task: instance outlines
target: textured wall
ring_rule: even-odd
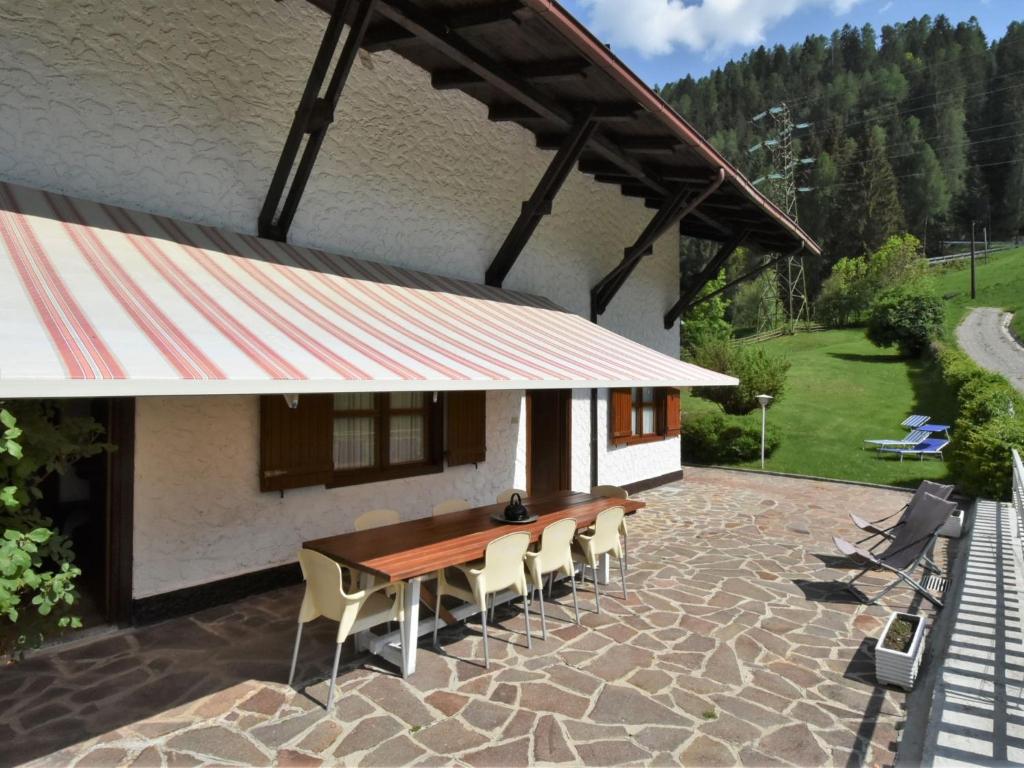
[[[257,214],[327,17],[302,0],[184,0],[168,4],[151,0],[29,0],[0,7],[0,179],[253,233]],[[292,240],[351,255],[478,281],[552,155],[535,149],[532,135],[515,125],[489,123],[484,106],[460,93],[433,91],[427,74],[391,53],[359,56],[292,229]],[[256,407],[254,398],[143,401],[140,405],[136,515],[136,592],[140,596],[287,561],[300,538],[345,528],[344,520],[373,504],[391,504],[412,515],[408,500],[460,495],[483,500],[522,471],[521,425],[509,427],[521,399],[502,394],[489,400],[497,431],[490,435],[488,467],[349,490],[314,489],[279,497],[256,495]],[[587,315],[590,287],[617,262],[652,214],[641,202],[574,172],[505,283],[508,287],[549,296],[570,310]],[[676,297],[678,281],[676,239],[669,234],[640,266],[602,319],[602,325],[670,354],[676,354],[677,334],[663,329],[660,316]],[[607,403],[601,393],[601,481],[620,483],[658,475],[678,468],[678,440],[609,451],[604,433]],[[573,486],[589,486],[589,392],[574,393]],[[519,438],[503,459],[500,442]]]

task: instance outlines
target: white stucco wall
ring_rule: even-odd
[[[253,233],[259,209],[327,17],[303,0],[186,0],[166,4],[151,0],[25,0],[0,11],[0,179]],[[490,123],[483,106],[457,91],[433,91],[427,74],[392,53],[379,53],[358,59],[291,231],[291,240],[344,254],[479,281],[552,154],[535,149],[533,135],[515,125]],[[139,401],[136,494],[136,596],[143,596],[290,561],[301,538],[344,530],[356,514],[374,506],[394,506],[407,515],[426,512],[431,501],[454,495],[484,501],[498,488],[523,482],[523,424],[512,424],[522,398],[506,394],[489,396],[489,466],[350,489],[311,489],[279,496],[256,494],[257,440],[255,398],[152,399]],[[573,172],[505,283],[507,287],[545,295],[583,316],[589,312],[589,289],[612,267],[653,214],[638,200],[623,197],[617,189]],[[604,315],[600,324],[669,354],[677,353],[678,333],[664,330],[660,317],[678,294],[677,238],[671,233],[656,244]],[[600,481],[622,484],[678,469],[678,439],[611,450],[608,445],[606,392],[599,408]],[[589,487],[589,391],[577,391],[573,403],[573,486]]]

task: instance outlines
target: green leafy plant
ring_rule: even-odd
[[[761,425],[760,419],[725,415],[712,411],[694,415],[685,421],[682,430],[682,453],[687,461],[704,464],[733,463],[752,460],[760,456]],[[779,430],[769,423],[765,435],[765,445],[766,455],[770,455],[780,444]]]
[[[75,564],[71,541],[54,526],[53,520],[39,512],[38,503],[42,498],[41,485],[53,472],[63,474],[76,461],[112,447],[101,441],[102,429],[92,418],[63,415],[60,403],[49,401],[20,400],[5,402],[0,409],[0,532],[0,656],[40,644],[47,634],[81,627],[81,619],[72,613],[78,594],[74,584],[81,572]]]
[[[872,343],[880,347],[897,347],[904,356],[917,357],[928,348],[929,342],[940,334],[944,318],[944,307],[941,299],[928,288],[920,284],[913,284],[883,293],[871,306],[868,321],[867,336]]]
[[[701,387],[693,390],[695,396],[715,402],[728,414],[740,415],[748,413],[759,407],[756,394],[769,394],[777,402],[783,395],[786,376],[790,367],[789,361],[780,356],[771,354],[759,345],[736,345],[726,340],[716,339],[708,341],[693,351],[692,359],[698,365],[739,378],[739,385],[730,387]]]

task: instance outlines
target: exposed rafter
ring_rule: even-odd
[[[521,78],[532,81],[546,81],[585,76],[586,70],[592,65],[584,59],[568,58],[563,59],[535,62],[525,62],[511,65]],[[438,90],[457,89],[485,83],[484,78],[465,68],[459,67],[439,70],[432,74],[432,86]]]
[[[487,26],[493,24],[509,22],[520,23],[516,12],[524,10],[520,0],[499,0],[493,3],[468,8],[462,11],[449,14],[444,18],[445,25],[452,29],[462,30],[475,27]]]
[[[258,219],[258,232],[262,237],[283,241],[287,239],[288,232],[329,126],[333,122],[335,110],[370,21],[377,0],[338,0],[332,13],[313,64]],[[354,7],[354,18],[323,97],[319,94],[338,45],[347,12]],[[279,215],[278,208],[304,136],[308,137]]]
[[[523,204],[521,212],[486,273],[486,283],[499,288],[543,217],[551,212],[553,199],[576,163],[580,153],[586,145],[596,126],[591,110],[582,116],[552,160],[530,198]]]
[[[379,15],[400,26],[451,59],[453,63],[476,74],[506,97],[524,105],[538,115],[556,124],[563,133],[550,145],[551,150],[560,147],[574,120],[572,112],[552,97],[539,90],[511,68],[478,49],[457,33],[407,0],[383,0],[377,10]],[[651,179],[636,161],[612,141],[595,132],[588,145],[588,149],[639,179],[648,179],[663,195],[667,190]]]
[[[533,110],[517,102],[495,104],[488,108],[488,118],[493,121],[513,121],[529,119],[546,119]],[[627,102],[625,103],[615,103],[599,104],[592,108],[594,120],[610,120],[633,119],[639,111],[635,103]],[[583,109],[583,105],[566,104],[571,111],[579,111]]]
[[[596,321],[597,316],[603,314],[612,300],[644,256],[660,236],[679,221],[695,210],[722,185],[725,179],[725,170],[721,167],[715,177],[703,191],[695,195],[690,187],[682,187],[671,196],[651,220],[633,245],[625,249],[623,260],[593,287],[591,294],[591,319]]]
[[[684,284],[681,277],[679,298],[664,316],[664,325],[666,329],[671,329],[704,287],[709,282],[717,276],[727,260],[742,243],[746,236],[746,231],[732,238],[721,246],[700,272]]]

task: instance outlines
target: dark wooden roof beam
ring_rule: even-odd
[[[553,148],[560,146],[574,120],[571,113],[550,96],[540,91],[529,81],[524,79],[509,67],[495,60],[469,43],[456,33],[440,24],[430,15],[407,0],[381,0],[376,13],[399,25],[451,59],[453,63],[473,71],[508,98],[524,104],[539,115],[555,123],[560,133],[559,140]],[[650,178],[641,166],[614,142],[595,133],[588,145],[589,150],[614,163],[640,180],[648,181],[658,187],[657,191],[665,195],[667,188]]]
[[[585,77],[586,70],[591,66],[585,59],[569,58],[549,61],[515,63],[509,64],[522,78],[532,81],[545,81],[579,77]],[[440,90],[457,89],[486,83],[484,78],[465,68],[459,67],[434,71],[432,75],[432,86]]]
[[[679,298],[664,316],[664,329],[671,329],[690,305],[706,284],[715,279],[727,260],[742,243],[746,236],[746,232],[742,232],[723,244],[698,274],[686,282],[681,277]]]
[[[610,103],[608,104],[599,104],[591,108],[581,105],[567,105],[570,110],[577,113],[592,110],[594,121],[601,121],[623,119],[631,119],[637,116],[640,110],[634,103]],[[546,119],[533,110],[518,102],[493,104],[489,109],[488,114],[489,119],[497,122],[536,119]]]
[[[370,28],[364,37],[363,48],[370,52],[377,52],[385,50],[390,50],[406,46],[418,44],[418,40],[415,35],[396,24],[389,21],[379,21]]]
[[[470,28],[486,26],[498,23],[507,22],[523,23],[515,12],[524,10],[520,0],[501,0],[494,2],[446,15],[444,19],[445,25],[451,29],[460,31]]]

